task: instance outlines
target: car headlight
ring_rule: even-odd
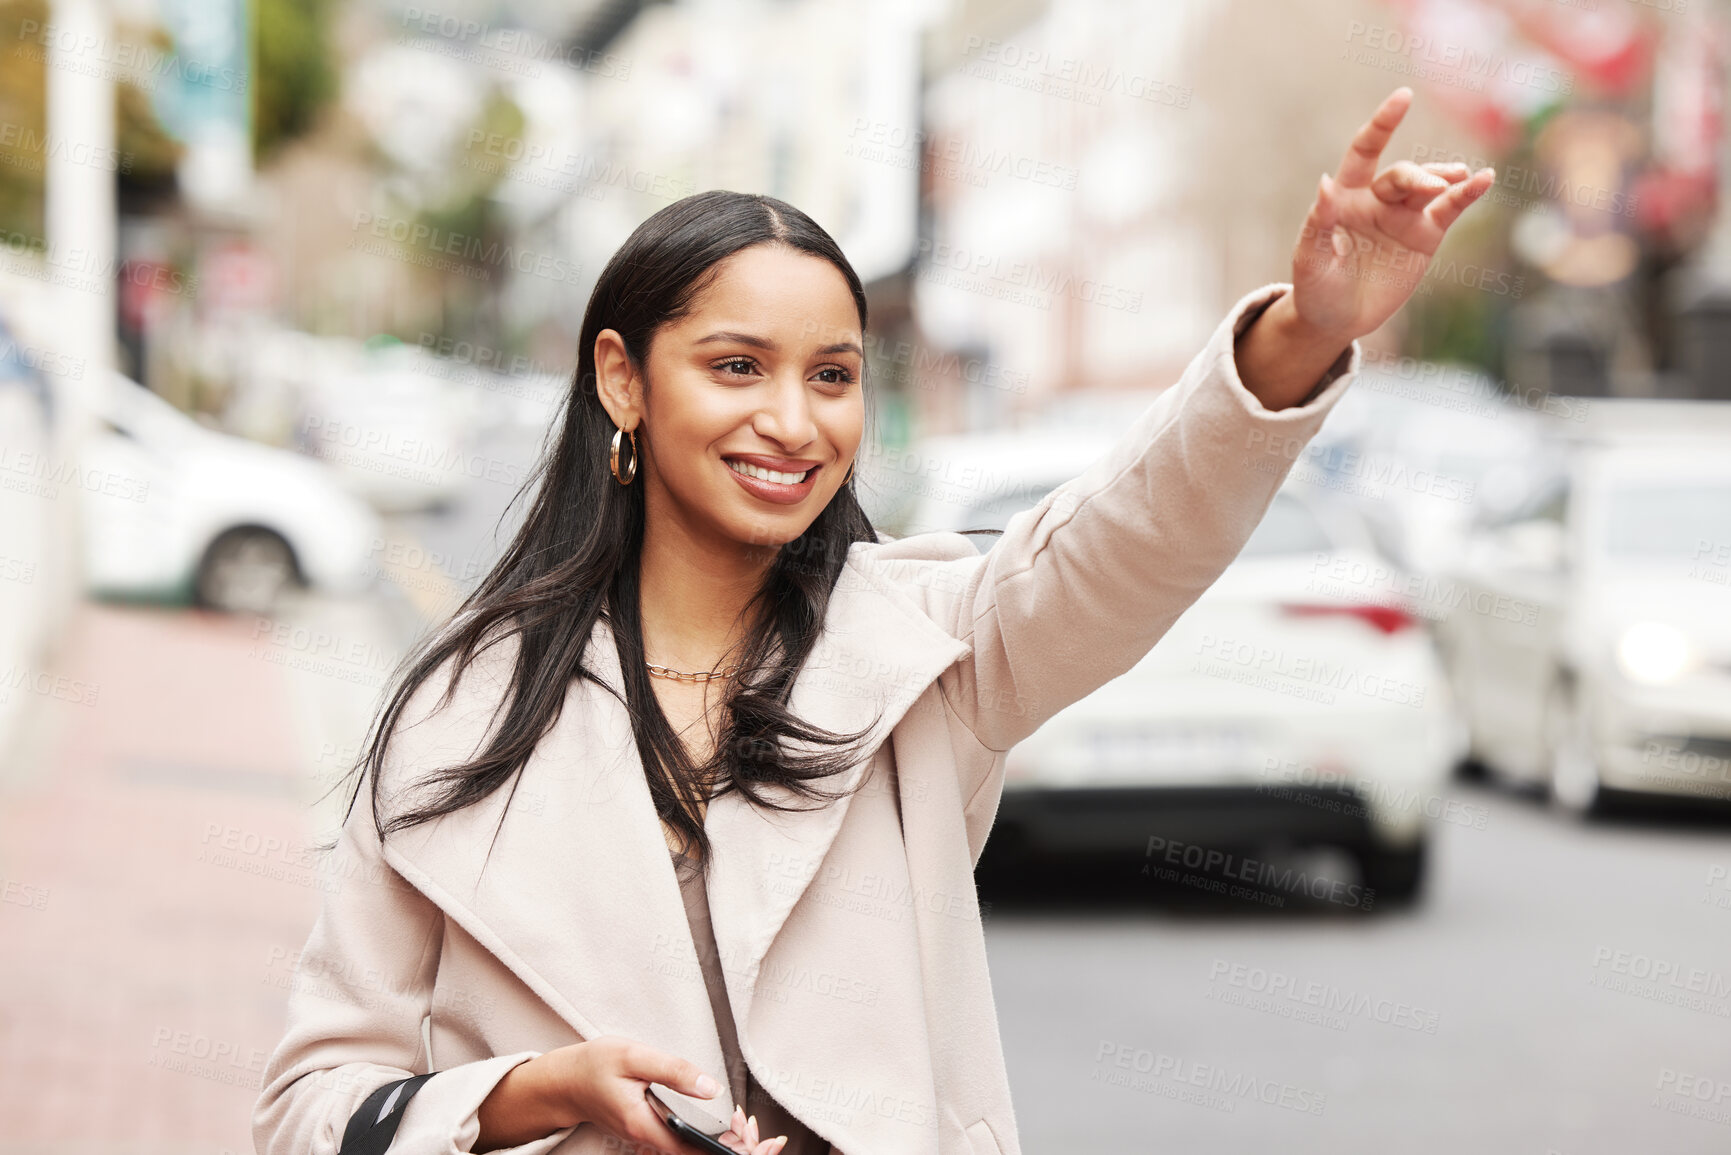
[[[1676,681],[1696,665],[1697,654],[1688,637],[1677,627],[1665,623],[1645,622],[1630,626],[1620,636],[1616,645],[1616,660],[1623,674],[1635,682],[1658,685]]]

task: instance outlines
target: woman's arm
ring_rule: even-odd
[[[1293,251],[1294,281],[1257,289],[1237,303],[1175,385],[1158,397],[1104,457],[1012,521],[988,555],[949,562],[956,580],[926,582],[933,615],[974,650],[939,679],[952,709],[987,748],[1005,751],[1059,710],[1133,667],[1238,554],[1282,481],[1360,365],[1357,338],[1376,329],[1411,296],[1449,225],[1492,184],[1490,169],[1469,176],[1463,165],[1423,166],[1402,160],[1379,174],[1375,164],[1412,96],[1402,87],[1356,133],[1335,179],[1324,176]]]
[[[429,1012],[443,932],[443,914],[381,859],[364,790],[342,832],[329,876],[334,883],[299,960],[296,983],[290,995],[286,1035],[268,1063],[254,1117],[255,1146],[260,1155],[336,1155],[354,1111],[376,1088],[428,1071],[421,1038],[422,1022]],[[391,1151],[467,1151],[479,1130],[476,1111],[497,1083],[510,1071],[538,1054],[531,1051],[453,1066],[432,1076],[403,1110]],[[563,1133],[511,1149],[518,1155],[539,1155],[556,1145]]]
[[[258,1155],[336,1155],[355,1110],[375,1089],[430,1070],[422,1046],[422,1023],[429,1013],[443,940],[444,914],[383,860],[367,783],[363,784],[324,875],[331,884],[299,961],[284,1038],[268,1062],[253,1120]],[[391,1152],[468,1152],[479,1131],[478,1108],[507,1073],[538,1055],[529,1050],[438,1070],[402,1108]],[[459,751],[449,747],[463,737],[471,737],[491,708],[484,694],[462,695],[446,710],[434,711],[449,666],[429,678],[408,702],[387,758],[386,783],[396,782],[400,767],[437,765]],[[517,1155],[539,1155],[557,1145],[564,1131],[510,1149]]]

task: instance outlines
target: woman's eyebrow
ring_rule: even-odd
[[[697,339],[692,343],[699,344],[722,342],[739,343],[773,352],[779,350],[778,344],[771,339],[738,331],[717,331]],[[863,358],[863,351],[858,344],[850,341],[845,341],[828,345],[815,351],[818,356],[840,353],[852,353]]]
[[[763,337],[736,331],[717,331],[696,340],[693,344],[700,344],[718,342],[729,342],[743,344],[773,352],[779,348],[774,341]]]

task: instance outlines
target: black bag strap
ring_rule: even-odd
[[[339,1155],[385,1155],[399,1126],[405,1106],[434,1073],[428,1073],[390,1083],[380,1087],[365,1099],[352,1115],[344,1133]]]

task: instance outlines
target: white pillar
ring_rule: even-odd
[[[111,16],[103,0],[53,0],[47,63],[48,155],[45,172],[45,211],[51,278],[61,299],[60,341],[68,351],[87,360],[87,374],[99,374],[115,366],[115,305],[117,230],[116,175],[111,164],[90,163],[91,156],[113,157],[116,142],[114,69],[116,64]]]

